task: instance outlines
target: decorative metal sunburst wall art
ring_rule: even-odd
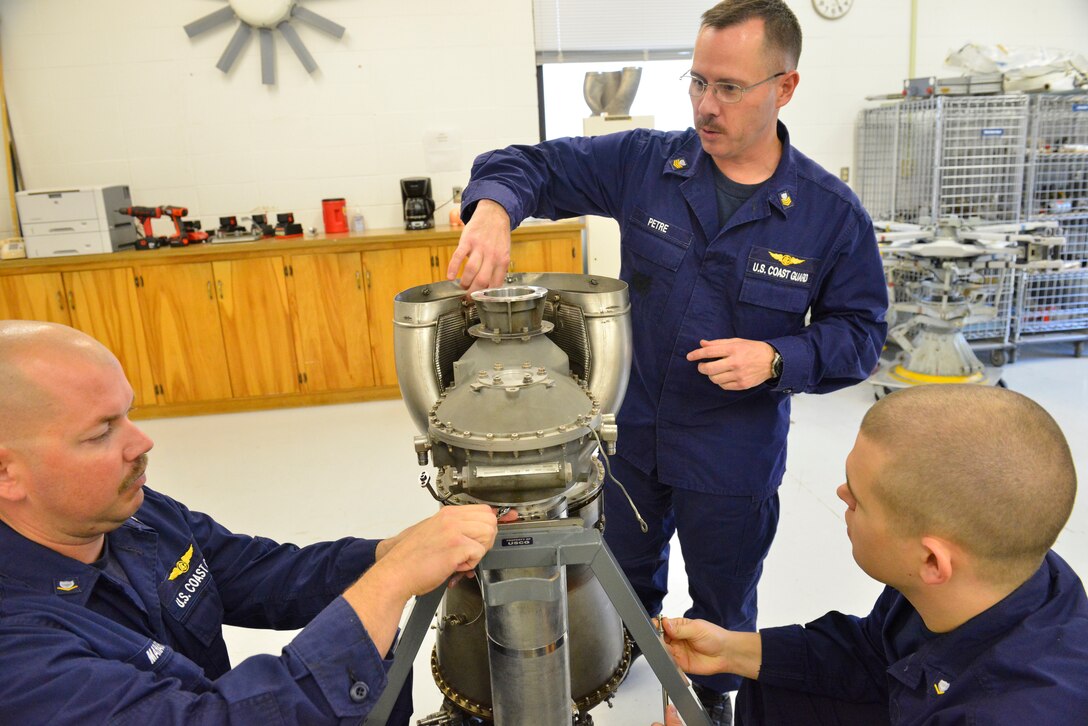
[[[216,65],[224,73],[228,72],[248,42],[255,28],[257,32],[260,46],[262,82],[266,85],[275,85],[275,68],[273,30],[278,30],[292,49],[308,73],[313,73],[318,66],[291,24],[292,20],[301,21],[338,39],[342,38],[346,28],[302,6],[295,0],[227,0],[227,6],[185,25],[184,30],[190,38],[238,18],[240,22],[235,32]]]

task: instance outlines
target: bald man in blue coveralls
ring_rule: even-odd
[[[451,507],[387,540],[348,538],[301,547],[231,532],[212,518],[146,486],[151,441],[129,418],[134,394],[117,359],[97,341],[67,326],[27,321],[0,321],[0,674],[0,721],[4,724],[357,724],[369,714],[386,684],[389,653],[407,600],[435,589],[454,572],[469,572],[491,546],[497,531],[495,511],[485,506]],[[279,655],[255,655],[231,667],[223,636],[223,624],[255,628],[302,629]],[[401,692],[388,724],[408,724],[411,713],[411,682]]]

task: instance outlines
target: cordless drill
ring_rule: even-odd
[[[157,248],[169,242],[168,238],[154,235],[151,220],[162,217],[163,209],[159,207],[130,206],[116,210],[120,214],[133,217],[143,224],[143,236],[135,240],[135,249],[140,250],[148,250]]]
[[[208,234],[200,229],[200,222],[183,222],[182,218],[188,214],[188,208],[166,205],[159,208],[162,214],[168,217],[173,221],[175,228],[175,235],[168,240],[171,246],[185,246],[192,244],[205,242],[208,238]]]

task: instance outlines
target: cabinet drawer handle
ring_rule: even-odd
[[[365,269],[365,275],[366,287],[369,289],[371,286],[371,275],[369,269]]]
[[[216,282],[219,299],[223,299],[224,297],[222,280],[217,280]]]
[[[362,289],[362,275],[360,271],[356,271],[355,274],[357,286],[357,289]]]
[[[65,310],[64,298],[61,292],[59,290],[56,294],[58,303],[58,306],[61,311]]]
[[[73,292],[69,290],[67,293],[68,297],[69,305],[70,310],[74,310],[76,309]]]
[[[212,288],[212,282],[208,280],[207,285],[207,293],[210,300],[214,300],[214,296]]]

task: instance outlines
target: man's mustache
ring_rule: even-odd
[[[701,117],[696,119],[696,128],[700,130],[706,130],[719,133],[724,133],[724,129],[713,123],[710,117]]]
[[[145,453],[139,456],[135,461],[133,470],[123,481],[118,491],[124,491],[131,487],[138,478],[143,475],[146,470],[148,462],[148,455]]]

